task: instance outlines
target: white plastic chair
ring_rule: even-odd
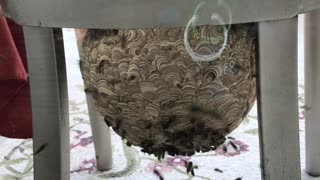
[[[70,178],[69,171],[69,132],[67,87],[61,27],[81,28],[136,28],[160,26],[185,26],[192,15],[195,8],[200,1],[196,0],[191,1],[173,0],[169,1],[153,0],[79,0],[75,1],[71,0],[0,0],[6,16],[23,25],[27,49],[32,101],[34,152],[47,143],[43,151],[34,157],[34,180],[66,180]],[[320,0],[224,0],[223,3],[228,4],[232,17],[232,23],[259,22],[259,46],[258,79],[258,106],[261,161],[262,178],[268,180],[300,179],[300,162],[298,116],[297,71],[297,15],[320,8]],[[320,83],[318,77],[319,73],[320,45],[320,10],[310,12],[306,16],[306,104],[311,107],[307,112],[306,119],[306,148],[307,172],[312,175],[320,175],[320,150],[318,138],[320,134],[320,112]],[[111,168],[110,135],[102,119],[96,112],[92,111],[92,99],[88,97],[89,112],[98,164],[98,169],[107,170]],[[219,1],[205,0],[208,7],[215,7]],[[199,24],[213,23],[204,18],[199,20]],[[209,17],[212,12],[209,8],[202,13]]]

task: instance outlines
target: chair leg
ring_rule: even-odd
[[[24,27],[24,32],[28,63],[31,96],[33,125],[34,179],[37,180],[66,180],[70,179],[69,170],[70,172],[69,135],[68,97],[67,90],[67,85],[66,70],[62,37],[62,29],[31,27]]]
[[[306,147],[306,169],[307,173],[313,176],[320,176],[320,140],[319,142],[320,135],[320,94],[320,63],[320,10],[318,10],[305,14],[305,103],[306,107],[305,112],[305,117]]]
[[[96,155],[97,165],[98,170],[103,171],[110,170],[112,167],[112,153],[111,142],[110,131],[109,127],[105,124],[104,119],[95,109],[94,99],[90,96],[92,95],[86,95],[87,97],[87,101],[90,120],[92,131],[94,146]]]
[[[259,126],[260,150],[262,174],[262,179],[269,180],[301,179],[300,164],[299,141],[298,106],[297,73],[297,17],[294,18],[283,20],[264,22],[259,22],[259,46],[258,79],[258,104]]]

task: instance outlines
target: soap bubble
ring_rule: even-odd
[[[223,28],[223,32],[224,36],[221,48],[217,51],[207,55],[196,53],[191,47],[188,41],[188,35],[189,29],[192,29],[197,37],[204,41],[213,45],[217,45],[217,44],[222,41],[220,37],[206,37],[202,34],[195,28],[196,24],[196,22],[199,18],[198,12],[201,7],[206,3],[202,2],[198,4],[193,15],[187,24],[184,33],[184,43],[186,50],[194,61],[199,61],[197,62],[206,61],[213,61],[219,58],[227,45],[228,33],[230,29],[231,20],[232,20],[231,16],[231,12],[228,6],[222,0],[218,0],[217,5],[217,7],[221,7],[225,9],[226,10],[229,21],[227,24],[219,13],[213,12],[211,15],[210,20],[215,21],[217,21]]]

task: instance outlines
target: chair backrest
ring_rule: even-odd
[[[52,27],[89,28],[140,28],[160,26],[185,26],[190,19],[195,13],[196,8],[202,3],[206,3],[197,11],[199,12],[198,25],[205,24],[222,24],[218,21],[213,21],[209,18],[215,13],[222,17],[225,23],[237,23],[254,22],[289,18],[293,17],[300,13],[306,12],[320,7],[320,0],[201,0],[111,0],[54,0],[0,0],[4,11],[5,15],[20,24],[29,26]]]

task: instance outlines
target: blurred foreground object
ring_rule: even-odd
[[[0,6],[0,135],[12,138],[32,138],[32,124],[31,109],[29,85],[27,74],[27,63],[26,56],[22,26],[16,24],[9,19],[7,19],[2,15],[2,11]]]

